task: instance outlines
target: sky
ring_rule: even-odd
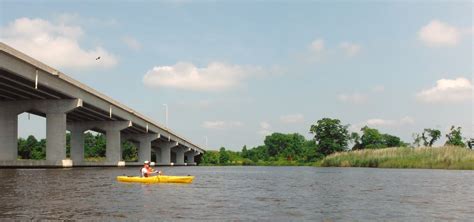
[[[0,40],[90,86],[149,117],[161,123],[165,122],[165,103],[169,108],[169,128],[197,143],[214,150],[222,146],[232,150],[261,145],[265,137],[273,132],[299,133],[310,139],[309,127],[323,117],[338,118],[354,132],[366,125],[400,137],[407,142],[413,142],[412,133],[419,133],[425,128],[436,128],[446,134],[451,125],[462,126],[464,137],[474,137],[473,126],[473,1],[385,1],[189,1],[185,0],[151,1],[12,1],[0,0]],[[21,114],[19,118],[19,136],[23,137],[32,134],[40,138],[45,138],[45,119]]]

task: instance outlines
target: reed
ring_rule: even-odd
[[[438,169],[451,169],[474,170],[474,151],[466,148],[449,146],[431,148],[433,147],[412,148],[399,148],[369,149],[335,153],[328,156],[315,164],[315,166],[332,167],[368,167],[391,168],[415,168]]]

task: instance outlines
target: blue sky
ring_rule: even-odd
[[[209,147],[215,149],[222,146],[239,151],[243,145],[253,146],[262,144],[265,135],[272,132],[297,132],[309,137],[308,130],[311,124],[324,117],[339,118],[354,131],[368,125],[399,136],[406,141],[412,142],[411,134],[427,128],[438,128],[445,133],[451,125],[463,126],[465,137],[473,137],[472,83],[473,65],[473,2],[459,1],[453,3],[429,1],[413,3],[392,1],[387,3],[347,1],[343,2],[281,1],[230,1],[226,2],[206,1],[100,1],[0,1],[0,14],[1,40],[150,117],[164,123],[164,103],[169,105],[169,124],[174,130],[200,144],[208,137]],[[20,118],[20,137],[30,133],[44,138],[44,120],[34,118],[28,121],[23,114]],[[98,62],[93,59],[99,55],[103,58]]]

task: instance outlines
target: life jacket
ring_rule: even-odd
[[[151,167],[145,168],[147,167],[142,167],[140,170],[140,175],[142,175],[144,177],[148,177],[148,173],[149,174],[153,172],[153,170]],[[145,173],[143,173],[143,170],[144,168],[148,171]]]

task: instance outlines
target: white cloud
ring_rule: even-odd
[[[419,40],[423,41],[427,45],[433,47],[448,46],[452,46],[456,45],[461,41],[462,31],[459,29],[446,23],[442,22],[438,20],[432,20],[426,25],[421,28],[418,33]]]
[[[143,79],[144,84],[150,87],[169,87],[187,90],[202,91],[218,91],[227,90],[239,86],[244,79],[252,75],[257,75],[263,72],[261,68],[246,66],[232,65],[216,62],[212,62],[206,67],[200,68],[190,63],[179,62],[172,66],[161,66],[155,67],[147,72]]]
[[[423,102],[430,103],[456,103],[468,101],[472,101],[472,94],[473,86],[470,80],[462,77],[454,79],[441,79],[436,82],[436,86],[432,87],[433,88],[423,90],[416,94],[417,99]]]
[[[338,95],[338,99],[341,101],[346,103],[361,104],[365,103],[367,100],[367,96],[364,94],[357,93],[354,93],[350,94],[342,94]]]
[[[357,44],[349,42],[343,42],[339,45],[339,49],[340,48],[344,51],[347,56],[351,57],[356,55],[360,52],[361,48],[361,46]]]
[[[230,129],[243,126],[243,123],[239,121],[205,121],[201,126],[207,129],[223,130]]]
[[[125,36],[123,37],[122,38],[122,42],[123,42],[131,49],[135,51],[137,51],[141,49],[142,47],[140,43],[141,42],[137,42],[139,41],[129,36]]]
[[[264,136],[269,135],[273,133],[271,130],[272,127],[271,126],[268,122],[264,122],[264,121],[260,123],[260,130],[258,132],[259,134],[264,135]]]
[[[304,121],[304,117],[303,115],[298,113],[299,114],[294,114],[284,115],[280,117],[280,120],[281,122],[289,124],[290,123],[300,123]]]
[[[411,117],[407,116],[398,120],[382,119],[376,118],[367,120],[364,124],[373,127],[383,127],[385,126],[390,127],[406,125],[410,125],[414,124],[415,120]]]
[[[325,48],[324,44],[324,40],[322,39],[317,39],[313,41],[312,42],[309,47],[310,50],[315,53],[321,53]]]
[[[9,45],[49,65],[59,68],[82,68],[105,67],[111,67],[117,64],[117,58],[112,54],[103,48],[98,46],[93,49],[85,49],[80,47],[79,39],[84,36],[84,32],[80,26],[75,26],[64,23],[53,23],[49,21],[41,19],[19,18],[0,29],[0,41],[4,42]],[[100,55],[101,59],[96,60]]]

